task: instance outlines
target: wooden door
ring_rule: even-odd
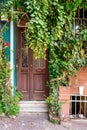
[[[23,94],[23,100],[43,100],[47,97],[48,93],[48,88],[46,84],[46,83],[48,79],[48,65],[47,60],[45,60],[41,58],[37,60],[34,57],[32,50],[25,45],[26,43],[24,32],[24,29],[19,28],[18,31],[18,52],[17,50],[18,58],[18,90],[22,92]]]

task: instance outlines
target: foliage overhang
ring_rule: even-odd
[[[59,93],[55,93],[60,85],[66,85],[68,77],[74,74],[82,67],[86,65],[86,53],[84,52],[83,45],[84,36],[86,41],[87,39],[87,27],[85,27],[83,31],[82,31],[77,38],[76,36],[75,38],[72,23],[73,25],[73,19],[75,16],[76,12],[78,8],[87,8],[87,0],[8,0],[0,5],[4,5],[0,7],[1,13],[0,15],[2,16],[4,15],[8,21],[13,20],[17,22],[23,20],[25,13],[29,20],[28,22],[27,20],[25,31],[26,41],[26,45],[30,47],[33,51],[36,59],[40,58],[41,57],[46,58],[45,54],[46,50],[49,50],[49,72],[51,81],[50,84],[50,95],[47,101],[50,106],[51,112],[55,111],[55,114],[58,110],[57,116],[58,115],[60,110],[59,99]],[[58,82],[55,81],[59,80],[58,81]],[[61,77],[63,78],[58,78]]]
[[[50,63],[49,67],[50,71],[50,78],[52,79],[58,77],[59,77],[65,73],[67,74],[65,75],[71,75],[82,67],[85,63],[85,56],[84,51],[82,48],[83,43],[82,39],[82,35],[78,35],[80,36],[77,38],[74,37],[73,29],[72,28],[73,18],[75,15],[76,11],[78,7],[82,7],[87,5],[87,1],[85,0],[37,0],[7,0],[4,4],[2,3],[4,8],[1,8],[1,15],[5,15],[3,16],[7,17],[8,21],[13,20],[17,22],[20,20],[23,20],[23,17],[25,13],[29,19],[29,21],[27,21],[25,31],[27,44],[26,45],[30,47],[33,51],[35,56],[37,59],[41,57],[45,58],[45,53],[48,48],[50,55]],[[12,12],[12,8],[14,9]]]

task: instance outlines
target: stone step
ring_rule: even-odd
[[[20,112],[33,112],[31,113],[40,112],[48,112],[48,107],[45,101],[20,101],[19,104],[20,108]]]

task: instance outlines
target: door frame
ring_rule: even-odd
[[[21,65],[20,61],[21,63],[20,59],[21,61],[20,56],[20,52],[21,54],[20,50],[21,46],[22,45],[18,44],[21,40],[22,43],[21,38],[21,36],[20,35],[22,31],[24,31],[25,28],[23,26],[22,28],[18,28],[17,30],[18,36],[17,42],[18,40],[17,45],[17,58],[18,68],[17,66],[18,70],[18,90],[21,91],[21,85],[20,87],[21,82],[21,78],[19,78],[19,75],[21,75],[21,70],[20,67],[21,69]],[[28,80],[28,86],[29,100],[32,100],[32,97],[33,87],[29,87],[32,86],[33,86],[33,78],[31,83],[30,78]],[[31,77],[32,77],[32,68],[31,70],[32,66],[31,68],[31,61],[33,63],[32,59],[33,61],[33,53],[31,56],[31,57],[28,58],[29,62],[28,60],[29,67],[28,65],[28,77]],[[48,67],[48,60],[47,60],[46,61],[46,67],[47,65],[46,70],[47,74],[46,77],[47,75],[47,80],[49,80]],[[47,97],[49,94],[49,89],[46,85],[45,90],[46,88],[45,93]],[[31,51],[28,51],[28,56],[30,52],[31,54],[32,52],[30,48],[29,50]],[[46,53],[47,58],[46,56],[46,58],[48,59],[48,50]]]

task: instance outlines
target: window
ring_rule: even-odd
[[[83,9],[78,9],[77,14],[76,12],[76,17],[74,19],[74,31],[75,37],[84,29],[87,27],[87,10]]]
[[[83,9],[78,9],[76,15],[74,19],[74,23],[73,27],[74,29],[74,33],[75,37],[78,37],[79,34],[82,30],[87,29],[87,9],[81,8]],[[83,38],[83,48],[86,54],[87,52],[87,35],[86,38]]]
[[[87,95],[83,96],[77,95],[72,95],[70,98],[70,116],[71,118],[75,118],[78,119],[76,118],[86,119],[87,117]]]

